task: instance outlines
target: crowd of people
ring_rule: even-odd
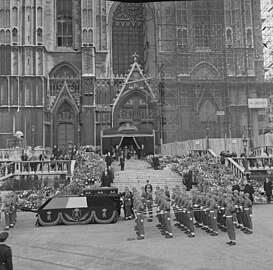
[[[155,198],[153,199],[152,185],[147,181],[147,185],[139,190],[132,188],[131,192],[127,186],[121,195],[124,211],[124,219],[129,220],[135,217],[135,228],[138,240],[142,240],[145,238],[144,221],[146,216],[148,222],[152,222],[155,215],[158,220],[157,228],[160,229],[162,235],[166,238],[173,238],[172,219],[172,212],[174,215],[176,223],[174,225],[186,234],[191,238],[195,237],[195,232],[197,228],[201,228],[211,236],[218,236],[219,229],[228,233],[229,241],[226,243],[231,246],[236,245],[236,228],[247,234],[253,234],[252,215],[252,203],[249,192],[244,191],[210,188],[204,192],[202,185],[191,191],[187,191],[187,187],[183,185],[182,187],[178,185],[170,192],[168,186],[162,188],[157,186],[154,194]]]
[[[28,163],[24,163],[21,167],[21,171],[32,171],[36,172],[38,170],[42,171],[45,170],[67,170],[68,166],[68,162],[61,162],[63,161],[67,161],[75,159],[78,154],[78,151],[76,145],[71,149],[69,149],[68,154],[65,154],[61,149],[56,147],[56,145],[54,145],[50,156],[46,156],[43,152],[38,156],[32,153],[29,157],[25,151],[23,151],[21,157],[21,161],[31,161]]]
[[[116,161],[120,163],[117,165],[121,167],[121,171],[125,171],[125,166],[126,160],[132,159],[131,158],[144,160],[145,158],[145,154],[144,145],[142,145],[140,149],[136,150],[135,149],[132,145],[121,147],[117,146],[113,146],[111,152],[110,151],[106,153],[105,160],[105,168],[103,172],[102,173],[100,181],[101,183],[101,187],[110,187],[114,180],[114,169],[112,165],[113,162]]]

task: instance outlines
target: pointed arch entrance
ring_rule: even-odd
[[[68,86],[65,81],[63,87],[60,92],[54,105],[52,110],[53,122],[53,145],[55,145],[61,150],[63,154],[68,154],[69,147],[72,143],[72,145],[78,145],[80,140],[79,133],[79,110],[77,105],[74,99],[69,90]]]
[[[151,102],[151,98],[148,93],[144,93],[139,90],[135,89],[129,93],[125,94],[119,101],[115,109],[113,116],[114,122],[114,126],[119,126],[128,123],[145,128],[153,130],[157,130],[157,107],[156,103]]]
[[[72,105],[66,100],[65,100],[56,108],[55,119],[55,126],[56,134],[55,138],[57,147],[62,150],[63,155],[68,153],[68,148],[70,144],[77,144],[77,114]]]

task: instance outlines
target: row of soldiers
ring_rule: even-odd
[[[247,234],[252,234],[252,204],[248,193],[238,192],[237,190],[233,193],[230,191],[221,192],[214,190],[207,192],[194,191],[188,192],[181,190],[178,186],[173,189],[171,200],[169,193],[159,187],[156,188],[154,201],[152,206],[156,207],[156,213],[159,223],[157,226],[161,231],[165,238],[173,238],[171,222],[171,205],[173,209],[176,221],[175,226],[183,231],[190,237],[195,237],[195,227],[200,228],[212,236],[218,236],[218,229],[227,232],[230,240],[227,244],[232,246],[236,244],[236,237],[235,228],[240,229]],[[135,229],[137,232],[138,240],[144,239],[144,219],[146,208],[146,203],[140,193],[133,189],[134,207],[134,211],[136,219],[136,225]],[[151,206],[148,211],[151,216]]]
[[[4,213],[4,229],[7,230],[14,227],[17,220],[17,212],[16,201],[15,197],[11,196],[13,197],[4,197],[6,198],[2,200],[0,206],[1,204],[0,213],[0,221],[1,219],[1,212]]]

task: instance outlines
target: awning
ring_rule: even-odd
[[[155,131],[150,129],[147,129],[142,127],[136,126],[130,124],[126,124],[122,126],[115,127],[101,131],[101,139],[102,153],[105,154],[108,152],[111,152],[112,147],[116,146],[116,145],[120,146],[123,140],[123,138],[130,137],[134,139],[135,143],[139,149],[142,145],[144,145],[145,153],[148,154],[154,154],[155,142]]]

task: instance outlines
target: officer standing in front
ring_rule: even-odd
[[[0,269],[11,270],[13,270],[12,256],[12,252],[10,247],[7,245],[3,243],[7,239],[9,235],[8,232],[3,232],[1,233],[0,234]]]

